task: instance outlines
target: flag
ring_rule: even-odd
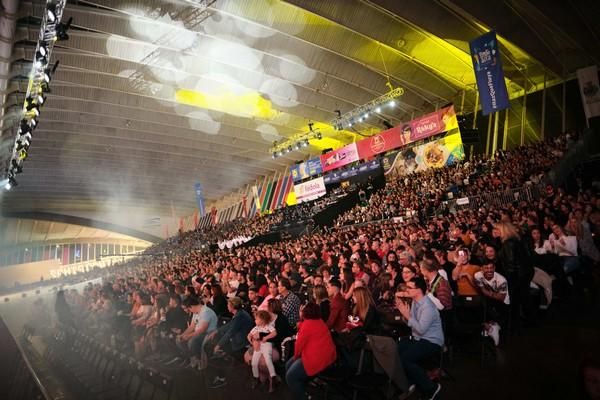
[[[261,212],[266,212],[269,208],[270,203],[273,191],[274,183],[274,178],[275,180],[274,176],[268,184],[267,183],[267,188],[265,192],[264,200],[262,202],[262,207]]]
[[[247,218],[248,214],[247,205],[247,196],[245,193],[242,198],[242,211],[243,215],[241,215],[245,218]]]
[[[510,105],[502,65],[498,43],[495,32],[491,31],[475,39],[470,42],[470,49],[479,95],[483,115],[487,115],[508,108]]]
[[[582,101],[586,117],[588,119],[598,116],[600,116],[600,89],[598,75],[598,69],[596,65],[595,65],[577,70],[577,75]]]
[[[254,200],[253,205],[251,212],[251,218],[255,213],[256,215],[256,211],[261,209],[261,201],[259,193],[262,189],[262,188],[258,188],[255,184],[252,188]]]
[[[273,191],[273,193],[269,206],[268,210],[272,211],[276,209],[276,205],[279,194],[281,192],[283,180],[283,176],[279,176],[281,177],[277,180],[277,182]]]

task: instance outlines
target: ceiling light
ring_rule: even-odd
[[[287,151],[288,153],[292,151],[292,147],[290,144],[287,149]]]
[[[390,107],[395,107],[396,103],[395,100],[390,100],[388,104]]]
[[[367,119],[369,117],[369,113],[367,111],[364,115],[364,119]]]
[[[56,4],[50,3],[47,6],[47,20],[51,23],[55,23],[57,18],[57,12],[56,8],[57,8]]]
[[[308,147],[309,145],[309,139],[305,139],[303,143],[304,148],[305,147]]]
[[[272,154],[272,158],[275,159],[277,156],[276,152],[273,152]]]
[[[381,107],[378,106],[375,110],[376,113],[381,113]]]
[[[364,121],[363,120],[363,117],[361,117],[357,120],[360,122]]]
[[[321,132],[317,132],[316,137],[318,137],[316,138],[320,140],[322,139],[322,135]]]
[[[295,146],[295,150],[299,150],[301,148],[301,144],[298,142],[296,142]]]

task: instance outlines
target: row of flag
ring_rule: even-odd
[[[227,208],[219,210],[213,207],[210,211],[203,216],[199,216],[197,212],[194,215],[194,225],[203,228],[220,223],[231,221],[240,218],[251,218],[258,214],[263,214],[271,212],[281,207],[285,204],[289,194],[293,189],[293,181],[292,176],[288,173],[267,177],[261,184],[250,187],[247,192],[243,194],[241,201]]]

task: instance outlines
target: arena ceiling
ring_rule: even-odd
[[[382,129],[382,118],[394,124],[451,102],[466,112],[474,110],[475,84],[467,43],[493,27],[498,31],[509,92],[512,98],[543,88],[544,78],[550,86],[573,74],[576,68],[600,61],[599,5],[597,1],[506,0],[502,1],[446,0],[405,1],[389,0],[219,0],[213,1],[187,0],[69,0],[63,20],[74,17],[69,40],[55,44],[51,61],[61,60],[22,172],[18,177],[19,186],[0,196],[3,212],[31,211],[86,214],[119,212],[152,215],[189,215],[195,208],[193,183],[202,182],[208,203],[214,201],[262,177],[329,147],[336,147]],[[17,23],[12,37],[4,38],[4,46],[12,44],[11,55],[0,60],[11,67],[0,77],[3,100],[2,154],[14,140],[15,128],[11,126],[22,105],[45,1],[1,0],[5,10],[16,9],[16,15],[6,14],[4,24]],[[350,131],[337,132],[327,124],[339,109],[344,113],[389,91],[389,84],[406,89],[398,105]],[[273,141],[307,131],[309,121],[322,130],[324,138],[303,150],[273,160],[268,150]],[[205,11],[200,3],[210,3]]]

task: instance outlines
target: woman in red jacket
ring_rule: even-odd
[[[289,360],[286,365],[286,381],[295,399],[300,400],[305,398],[305,386],[308,378],[315,375],[329,367],[336,360],[336,350],[330,333],[326,325],[321,318],[320,311],[320,307],[312,302],[307,304],[301,311],[301,317],[303,321],[300,324],[295,345],[294,357]]]

